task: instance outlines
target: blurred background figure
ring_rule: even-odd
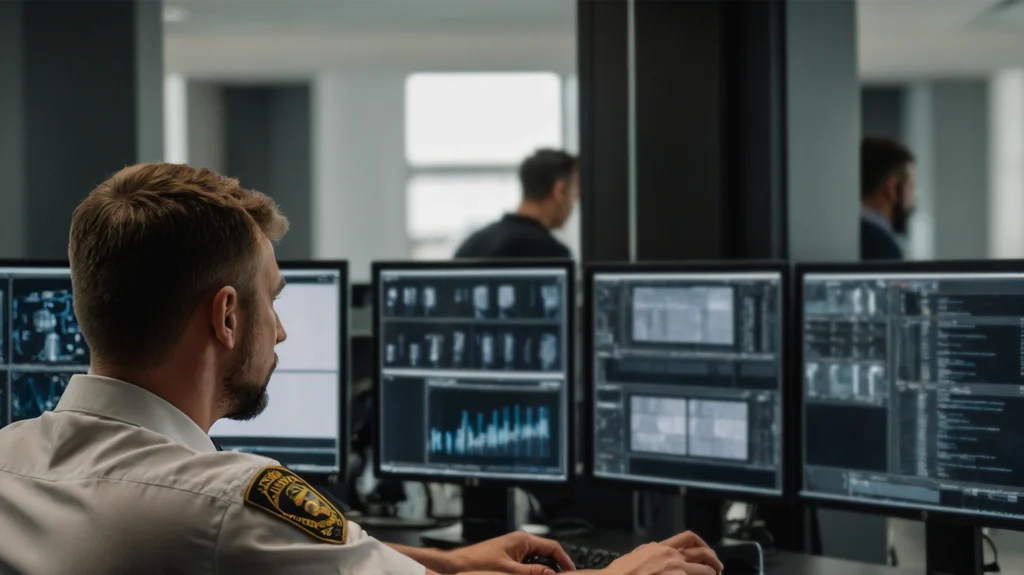
[[[906,235],[908,220],[914,209],[914,156],[905,146],[889,138],[867,137],[861,142],[861,206],[860,229],[860,256],[862,260],[903,260],[904,256],[900,238]]]
[[[561,229],[572,214],[579,196],[579,178],[577,157],[564,151],[543,148],[524,160],[519,169],[519,178],[522,190],[522,200],[516,212],[506,214],[499,220],[472,234],[456,251],[455,258],[559,258],[570,259],[572,255],[569,248],[551,234],[551,230]]]

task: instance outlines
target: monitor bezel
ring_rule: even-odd
[[[349,323],[351,314],[348,308],[349,296],[349,275],[348,262],[344,260],[278,260],[278,268],[283,271],[308,269],[338,271],[340,284],[340,307],[343,317],[339,327],[339,337],[341,368],[339,375],[339,408],[341,416],[339,420],[339,473],[299,473],[308,480],[321,483],[344,483],[348,472],[348,458],[351,440],[349,411],[350,407],[349,365]],[[69,260],[53,259],[0,259],[0,268],[22,268],[33,269],[56,268],[67,269],[70,277],[70,264]],[[8,405],[4,404],[1,423],[9,422],[10,416]],[[5,389],[8,394],[11,390]]]
[[[374,455],[373,468],[377,477],[417,481],[475,486],[482,484],[492,486],[539,485],[566,485],[576,477],[575,426],[575,346],[576,265],[573,260],[551,259],[464,259],[466,260],[404,261],[397,260],[372,262],[373,340],[373,382],[374,390],[373,447]],[[381,317],[378,311],[381,273],[390,271],[453,270],[520,269],[526,268],[559,270],[566,273],[566,370],[567,428],[565,461],[566,472],[564,477],[545,479],[523,475],[510,475],[503,477],[481,477],[477,475],[440,475],[425,473],[387,471],[382,468],[381,445],[381,426],[382,392],[380,362],[381,344]]]
[[[584,424],[583,462],[587,477],[594,482],[652,492],[679,493],[700,498],[733,498],[756,503],[777,503],[790,500],[794,492],[793,478],[797,475],[792,468],[795,452],[789,440],[794,407],[787,382],[791,366],[786,350],[790,345],[789,321],[791,301],[791,265],[783,261],[767,260],[735,261],[705,261],[596,263],[585,266],[583,293],[584,305],[582,327],[583,349],[581,358],[584,394],[581,419]],[[778,273],[781,279],[780,294],[781,347],[780,356],[781,399],[783,424],[782,437],[781,487],[775,494],[743,487],[731,488],[727,486],[712,487],[705,484],[687,481],[644,481],[635,479],[603,476],[596,473],[594,457],[596,452],[594,437],[594,398],[595,388],[593,359],[594,351],[592,298],[595,276],[602,274],[634,274],[638,275],[664,273],[696,274],[759,273]]]
[[[306,480],[317,484],[346,485],[349,468],[348,458],[351,450],[351,419],[350,415],[351,396],[350,375],[351,371],[349,331],[351,318],[349,264],[347,260],[278,260],[278,267],[283,273],[292,270],[327,270],[340,272],[339,309],[343,315],[339,324],[339,337],[341,369],[339,373],[339,464],[338,473],[308,472],[296,472]]]
[[[948,524],[1024,530],[1024,516],[1017,518],[972,511],[955,511],[947,509],[938,509],[863,500],[840,499],[823,494],[804,491],[804,474],[805,458],[803,357],[804,279],[807,275],[824,274],[894,274],[941,273],[957,274],[984,273],[1024,273],[1024,260],[951,260],[947,261],[878,261],[858,263],[799,263],[794,266],[793,281],[794,296],[793,300],[794,334],[792,393],[797,409],[794,419],[798,439],[793,442],[799,449],[796,469],[800,470],[795,480],[795,497],[802,503],[827,508],[867,513],[907,519]]]

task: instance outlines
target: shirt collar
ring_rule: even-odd
[[[862,205],[861,212],[861,218],[874,225],[882,229],[892,236],[896,235],[889,220],[879,212],[871,208]]]
[[[110,378],[92,375],[73,375],[55,410],[84,413],[127,423],[161,434],[197,452],[215,452],[216,448],[210,438],[191,418],[162,398],[136,385]]]
[[[532,225],[544,231],[550,231],[543,223],[538,220],[531,217],[515,213],[506,213],[503,218],[506,222],[513,221],[525,223]]]

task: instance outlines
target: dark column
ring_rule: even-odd
[[[583,261],[602,261],[628,260],[630,256],[629,239],[630,222],[629,197],[629,67],[626,1],[622,0],[581,0],[577,2],[580,110],[581,248]]]
[[[590,261],[629,259],[631,236],[635,238],[635,253],[638,260],[786,257],[787,249],[785,226],[784,66],[783,4],[776,1],[687,1],[636,0],[632,6],[634,28],[631,37],[629,3],[625,0],[579,1],[583,256]],[[630,104],[630,79],[636,79]],[[635,194],[631,202],[631,181],[635,182]],[[630,150],[631,137],[635,137],[635,150]],[[636,114],[631,134],[630,116]]]
[[[857,210],[856,143],[859,133],[853,2],[812,3],[759,0],[669,2],[657,0],[579,0],[583,222],[583,256],[585,261],[624,259],[649,260],[803,258],[849,260],[855,254]],[[812,549],[810,517],[803,508],[761,506],[780,547],[797,550]],[[786,460],[796,462],[800,452],[790,427]],[[653,518],[655,528],[674,528],[674,519],[662,513]],[[667,500],[640,508],[662,510],[679,503]],[[789,477],[794,488],[798,479],[795,465]],[[795,414],[789,414],[786,425],[795,423]]]
[[[226,173],[239,178],[244,186],[264,192],[274,198],[290,221],[292,231],[287,234],[277,249],[278,258],[284,260],[310,259],[312,255],[311,192],[311,141],[310,92],[308,84],[291,86],[232,87],[224,91],[224,102],[226,117]]]
[[[5,256],[41,258],[66,258],[69,221],[75,206],[94,186],[124,166],[141,161],[159,160],[162,155],[162,97],[163,91],[162,28],[160,3],[144,0],[0,1],[0,119],[3,123],[0,147],[6,182],[0,193],[5,223],[14,222],[3,234],[0,251]]]

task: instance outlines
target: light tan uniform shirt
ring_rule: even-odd
[[[120,574],[351,574],[424,575],[425,568],[372,538],[354,523],[348,523],[346,541],[341,545],[322,542],[303,529],[267,511],[244,503],[245,492],[266,467],[280,464],[256,455],[218,451],[206,433],[181,411],[140,387],[108,378],[75,375],[54,412],[0,429],[0,575]]]

